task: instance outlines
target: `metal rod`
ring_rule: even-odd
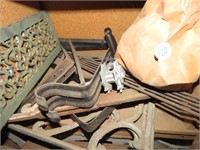
[[[187,108],[188,107],[184,107],[182,106],[181,108],[181,105],[177,105],[182,103],[178,102],[177,101],[177,100],[169,98],[165,96],[160,96],[159,94],[159,96],[155,94],[157,92],[148,89],[148,90],[143,88],[140,86],[136,84],[131,82],[131,81],[126,80],[124,84],[129,87],[133,88],[141,92],[146,94],[159,100],[166,103],[170,104],[175,107],[179,109],[181,109],[190,113],[196,116],[200,116],[198,115],[200,114],[193,111],[192,110]]]
[[[163,97],[163,98],[171,100],[177,103],[186,107],[188,107],[192,109],[197,111],[198,112],[199,112],[199,108],[197,107],[194,106],[198,106],[194,104],[188,100],[184,98],[176,97],[178,96],[171,94],[173,93],[166,93],[168,92],[164,93],[160,93],[156,91],[149,89],[145,88],[145,90],[146,90],[159,96],[159,97]],[[134,79],[128,78],[125,79],[131,81]],[[188,103],[193,105],[192,106],[188,105]],[[138,83],[134,83],[136,84],[140,86]]]
[[[106,50],[108,47],[106,41],[102,39],[70,39],[74,45],[75,49],[80,51],[83,50]],[[62,45],[67,49],[65,50],[70,50],[70,46],[68,42],[69,39],[64,39],[63,38],[59,39],[59,40],[61,44]]]
[[[85,84],[85,80],[81,70],[81,68],[79,60],[76,54],[76,50],[70,39],[69,40],[70,47],[72,51],[72,52],[75,62],[77,70],[79,76],[80,84],[83,85]]]
[[[200,104],[200,99],[196,99],[195,97],[191,97],[191,94],[187,93],[185,95],[185,92],[179,92],[181,93],[173,92],[173,94],[183,98],[187,98],[188,100],[197,104]],[[188,94],[188,95],[187,96],[187,94]]]
[[[182,115],[176,111],[179,109],[174,108],[169,105],[165,104],[167,103],[163,103],[159,104],[161,103],[156,103],[156,106],[159,107],[164,110],[180,118],[181,119],[183,119],[193,121],[197,123],[200,123],[200,120],[199,122],[198,118],[186,116],[184,115]]]
[[[112,33],[112,30],[110,28],[106,28],[104,31],[105,35],[105,39],[108,45],[108,46],[110,49],[112,56],[114,57],[116,51],[117,45],[117,43]]]
[[[34,132],[31,130],[24,127],[20,125],[10,124],[8,124],[8,128],[12,129],[13,130],[21,133],[26,135],[37,139],[45,142],[51,144],[55,145],[64,149],[71,150],[86,150],[82,148],[71,144],[66,142],[64,142],[55,138],[42,135],[36,132]]]
[[[169,96],[178,100],[180,100],[180,102],[185,102],[187,107],[187,105],[189,105],[192,107],[189,107],[197,112],[199,112],[200,111],[199,108],[195,107],[198,105],[192,102],[187,100],[188,99],[182,98],[180,97],[170,93],[165,93],[165,95]]]

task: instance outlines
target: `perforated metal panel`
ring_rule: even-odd
[[[61,50],[59,42],[55,34],[52,24],[48,15],[46,12],[41,12],[37,14],[4,28],[0,28],[0,124],[1,129],[6,123],[9,118],[15,111],[21,103],[26,96],[28,94],[48,68],[53,61]]]

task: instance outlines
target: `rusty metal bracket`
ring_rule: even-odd
[[[100,66],[98,66],[92,79],[88,82],[83,85],[80,84],[79,86],[62,84],[56,83],[48,83],[43,85],[36,89],[35,93],[36,97],[36,100],[39,106],[42,110],[47,112],[47,116],[52,120],[50,121],[59,122],[60,118],[58,114],[54,109],[59,106],[68,105],[85,108],[93,106],[95,104],[100,93],[101,88],[99,72],[100,72]],[[101,62],[104,62],[108,60],[108,58],[111,58],[111,51],[108,51],[104,58]],[[75,48],[69,43],[71,47],[71,50]],[[82,76],[81,81],[83,81],[83,77]],[[80,73],[80,68],[79,70],[79,75]],[[75,56],[76,60],[78,59]],[[110,30],[110,34],[112,33]]]
[[[135,114],[133,114],[131,118],[124,118],[124,115],[120,113],[120,110],[116,109],[112,117],[114,117],[106,123],[101,126],[97,131],[95,131],[89,141],[88,148],[88,150],[99,149],[105,149],[107,148],[100,144],[100,140],[102,144],[104,142],[103,137],[107,135],[112,136],[111,132],[122,129],[125,129],[131,132],[130,136],[134,136],[130,139],[129,137],[129,146],[132,148],[140,149],[149,150],[153,149],[154,137],[154,116],[155,104],[151,102],[147,102],[149,103],[140,103],[136,109],[136,113],[138,110],[142,111]],[[105,138],[108,139],[108,137]]]
[[[78,85],[80,86],[62,84],[58,83],[48,83],[41,86],[35,91],[36,99],[38,104],[41,109],[48,112],[47,116],[53,121],[57,122],[60,121],[60,117],[58,116],[57,112],[54,111],[55,108],[59,106],[68,105],[79,107],[90,107],[94,105],[100,93],[101,88],[100,84],[99,67],[90,82],[85,85]],[[105,61],[109,56],[110,54],[109,50],[107,54],[103,61]],[[50,100],[46,98],[51,97]]]
[[[114,130],[124,128],[122,129],[126,129],[130,131],[134,136],[134,140],[133,142],[132,140],[130,145],[133,145],[136,147],[134,148],[141,149],[142,139],[142,133],[140,129],[136,126],[133,124],[125,122],[115,122],[117,123],[113,123],[106,127],[101,128],[94,133],[91,138],[88,145],[88,150],[91,150],[98,149],[100,145],[99,142],[102,137],[103,139],[103,136],[109,133]],[[130,146],[132,147],[134,146]]]
[[[91,121],[87,123],[86,123],[82,121],[74,114],[70,115],[70,116],[72,119],[73,120],[78,123],[81,128],[87,132],[91,132],[90,133],[96,130],[106,119],[112,112],[115,108],[116,107],[105,107],[102,112]]]
[[[8,119],[15,111],[19,106],[26,96],[36,84],[41,77],[59,53],[61,50],[60,44],[56,36],[51,22],[49,17],[46,12],[41,12],[9,26],[4,28],[0,29],[0,87],[0,130],[5,125]]]

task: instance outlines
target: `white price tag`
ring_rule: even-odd
[[[164,60],[168,58],[169,56],[170,58],[171,52],[171,47],[169,43],[168,42],[164,42],[160,44],[156,47],[155,53],[154,53],[156,58],[159,60]]]

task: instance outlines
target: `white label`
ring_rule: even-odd
[[[156,47],[155,53],[154,53],[156,58],[159,60],[164,60],[168,58],[171,54],[171,47],[169,43],[168,42],[164,42],[160,44]]]

